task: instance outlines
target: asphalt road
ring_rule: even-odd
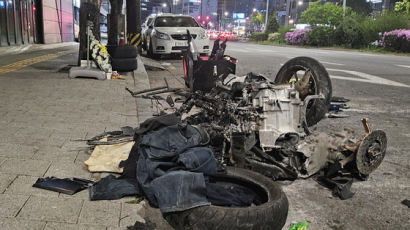
[[[352,190],[355,194],[353,198],[343,201],[332,196],[330,191],[324,188],[311,179],[282,183],[290,203],[288,219],[284,229],[288,229],[291,222],[298,221],[308,221],[311,229],[404,229],[410,226],[410,209],[400,203],[403,199],[410,199],[410,61],[410,57],[405,56],[385,55],[360,52],[332,50],[269,46],[235,42],[228,42],[226,54],[236,57],[239,61],[237,68],[237,75],[243,75],[249,72],[261,73],[273,79],[280,68],[286,61],[294,57],[303,56],[313,57],[321,62],[327,69],[332,79],[333,95],[345,97],[351,100],[348,104],[351,108],[345,112],[350,118],[336,119],[324,119],[316,126],[317,130],[327,131],[331,130],[336,131],[346,127],[354,129],[359,134],[363,132],[360,118],[369,117],[372,129],[382,129],[387,133],[388,141],[387,155],[379,168],[371,174],[367,181],[353,183]],[[182,75],[182,61],[177,59],[160,60],[161,63],[171,63],[167,68],[175,79],[181,80]]]

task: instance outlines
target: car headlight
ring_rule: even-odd
[[[198,39],[207,39],[208,37],[208,35],[204,32],[200,33],[199,33],[198,37],[200,38]]]
[[[164,33],[159,32],[155,30],[154,31],[154,36],[159,39],[170,40],[170,39],[169,35],[168,35]]]

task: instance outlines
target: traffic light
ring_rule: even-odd
[[[207,21],[211,19],[210,18],[209,16],[206,16],[206,19]]]
[[[198,14],[197,19],[200,20],[201,18],[200,14],[199,16]]]

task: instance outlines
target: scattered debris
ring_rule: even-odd
[[[308,225],[308,223],[306,222],[300,222],[292,224],[290,228],[288,229],[291,230],[309,230]]]
[[[410,208],[410,200],[406,199],[401,202],[401,203],[409,208]]]
[[[39,178],[33,185],[33,187],[45,189],[70,195],[72,195],[91,186],[94,182],[89,180],[77,178],[73,178],[71,179],[67,178],[61,179],[53,177],[48,177],[44,178]]]
[[[126,142],[128,143],[123,143],[111,145],[96,145],[89,159],[84,162],[90,172],[107,172],[122,173],[123,169],[118,166],[120,162],[127,159],[131,149],[135,142]]]
[[[111,77],[111,79],[120,79],[124,80],[124,77],[117,72],[118,71],[113,71]]]
[[[334,96],[331,98],[331,102],[345,103],[350,101],[351,100],[343,97],[340,97]]]

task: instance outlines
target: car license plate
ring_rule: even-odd
[[[184,47],[188,46],[187,41],[179,41],[181,42],[177,42],[176,41],[175,46],[180,47]]]

